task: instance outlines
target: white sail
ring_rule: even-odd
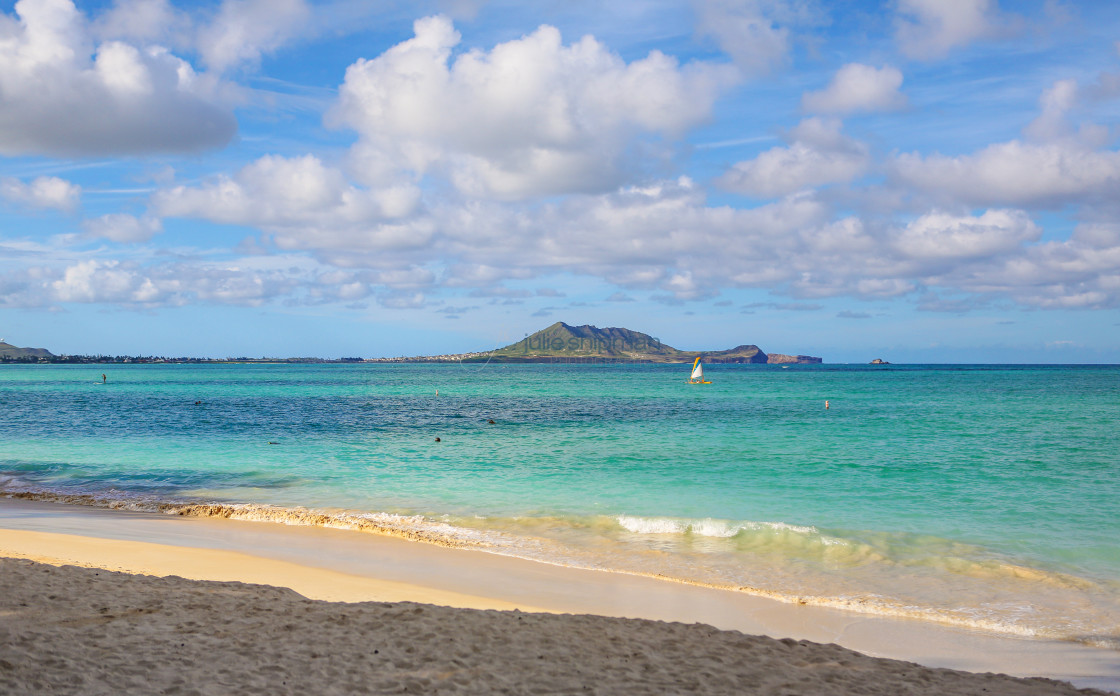
[[[703,380],[703,370],[702,365],[698,360],[694,366],[691,376],[691,380]]]

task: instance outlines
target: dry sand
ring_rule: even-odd
[[[535,606],[445,589],[346,573],[226,550],[196,548],[153,543],[0,528],[0,556],[25,559],[56,565],[70,565],[148,575],[163,576],[172,575],[195,580],[237,581],[251,584],[279,585],[293,590],[307,598],[340,602],[354,602],[374,599],[387,602],[409,601],[461,608],[544,611]]]
[[[496,693],[519,694],[1101,694],[1055,681],[933,669],[906,662],[868,657],[838,646],[746,635],[702,625],[601,617],[461,609],[413,603],[333,603],[307,599],[288,589],[231,582],[218,583],[43,564],[24,559],[0,559],[0,694],[207,694]]]

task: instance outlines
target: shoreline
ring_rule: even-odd
[[[906,602],[904,593],[882,595],[870,588],[853,595],[821,590],[832,579],[818,575],[819,583],[802,584],[795,590],[783,590],[682,573],[679,568],[669,571],[660,566],[636,567],[614,558],[583,558],[554,548],[543,554],[532,547],[509,542],[505,531],[488,538],[486,529],[414,515],[279,506],[267,503],[243,503],[143,496],[137,498],[121,492],[95,493],[70,493],[24,485],[14,487],[0,481],[0,497],[118,513],[122,511],[175,518],[262,523],[288,528],[303,527],[337,530],[375,537],[387,537],[457,549],[482,550],[489,554],[564,568],[580,568],[754,596],[788,604],[836,609],[874,617],[914,620],[929,625],[947,626],[999,636],[1081,643],[1091,647],[1120,651],[1120,637],[1109,624],[1103,631],[1053,633],[1030,626],[1005,622],[1001,617],[977,617],[966,612],[945,610],[939,603]],[[1056,583],[1090,582],[1079,577],[999,561],[999,568],[1012,577],[1022,575],[1034,579],[1045,577]],[[1034,595],[1007,593],[999,597],[1018,606],[1033,606]],[[664,518],[629,518],[629,522],[618,521],[628,530],[636,520],[662,526]],[[816,533],[816,529],[775,523],[776,528]]]
[[[901,659],[932,667],[1044,677],[1120,693],[1120,671],[1114,651],[1057,641],[997,636],[977,631],[896,618],[869,616],[823,607],[793,605],[766,598],[636,576],[558,566],[468,549],[447,548],[388,537],[337,530],[203,518],[187,518],[0,498],[0,555],[154,575],[177,575],[197,579],[248,582],[289,588],[313,599],[355,601],[410,601],[469,608],[594,615],[707,624],[725,630],[841,645],[874,657]]]
[[[422,693],[503,694],[515,693],[688,694],[846,696],[906,693],[915,696],[966,696],[982,692],[997,696],[1108,696],[1095,689],[1080,690],[1066,682],[926,668],[909,662],[872,658],[838,646],[741,634],[701,625],[603,617],[463,609],[413,603],[334,603],[310,600],[284,588],[229,582],[206,582],[37,564],[26,560],[0,558],[0,645],[6,647],[0,665],[0,690],[13,696],[44,693],[277,693],[281,694]]]

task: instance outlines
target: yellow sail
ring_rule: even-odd
[[[697,357],[694,363],[692,371],[688,382],[692,384],[710,384],[711,382],[704,380],[703,369],[702,365],[700,362],[700,357]]]

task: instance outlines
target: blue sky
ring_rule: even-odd
[[[807,0],[696,0],[692,2],[307,2],[303,0],[226,0],[218,2],[22,0],[0,6],[0,338],[61,353],[365,357],[471,351],[507,344],[557,320],[638,329],[681,349],[720,349],[753,342],[767,351],[818,355],[831,362],[1120,362],[1120,4],[1101,2],[941,0],[830,3]]]

